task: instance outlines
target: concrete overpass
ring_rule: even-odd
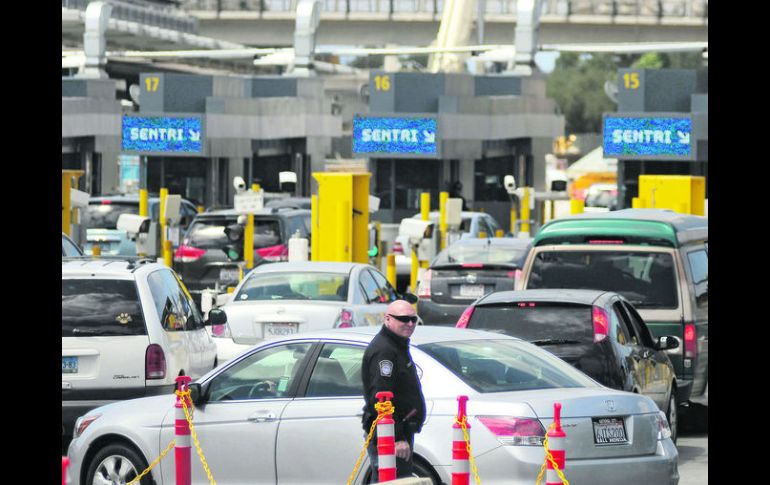
[[[708,41],[708,0],[544,0],[540,23],[539,40],[541,44]],[[428,45],[435,39],[441,19],[443,0],[324,0],[317,40],[319,45]],[[182,8],[198,21],[198,35],[251,46],[290,46],[293,41],[296,0],[183,0]],[[478,0],[483,9],[484,31],[483,44],[512,44],[516,22],[516,0]],[[475,32],[472,37],[476,41],[478,36]]]

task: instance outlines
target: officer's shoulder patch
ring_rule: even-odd
[[[383,360],[379,362],[380,372],[382,376],[389,377],[392,375],[393,367],[393,363],[389,360]]]

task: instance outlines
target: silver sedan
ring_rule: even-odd
[[[678,484],[677,454],[665,418],[650,398],[603,387],[552,354],[519,339],[482,331],[429,326],[417,328],[411,340],[411,353],[418,370],[428,410],[427,421],[415,441],[415,474],[432,478],[433,483],[451,483],[452,427],[457,411],[457,395],[467,395],[472,448],[480,479],[486,484],[532,485],[544,460],[543,437],[553,419],[554,402],[562,403],[561,420],[566,436],[566,478],[573,484]],[[361,420],[362,405],[361,361],[365,347],[380,328],[364,327],[302,334],[262,342],[193,383],[195,401],[194,424],[212,474],[219,484],[345,484],[364,442]],[[68,454],[75,484],[126,483],[144,469],[174,437],[174,396],[166,395],[126,401],[95,409],[79,420]],[[168,456],[150,473],[158,484],[174,484],[174,461]],[[208,484],[205,472],[193,454],[193,484]],[[357,485],[370,481],[366,460],[354,479]]]

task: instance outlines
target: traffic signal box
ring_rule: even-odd
[[[318,202],[314,207],[312,235],[314,242],[312,260],[367,263],[369,236],[368,232],[369,214],[369,180],[372,173],[341,173],[317,172],[312,174],[318,184]]]
[[[639,198],[633,207],[670,209],[676,212],[703,216],[705,212],[705,177],[699,176],[664,175],[640,175],[639,180]]]

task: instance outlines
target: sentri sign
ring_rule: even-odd
[[[437,123],[435,118],[417,117],[413,118],[401,117],[397,118],[385,117],[363,117],[355,116],[353,122],[353,152],[360,155],[379,155],[393,157],[437,157],[439,153],[437,139]]]
[[[201,117],[175,117],[159,116],[155,117],[123,116],[122,125],[122,151],[128,152],[171,154],[175,153],[184,154],[202,154],[202,124]]]
[[[605,157],[612,157],[632,159],[693,159],[692,121],[691,117],[639,117],[605,116],[603,130],[603,149]]]

